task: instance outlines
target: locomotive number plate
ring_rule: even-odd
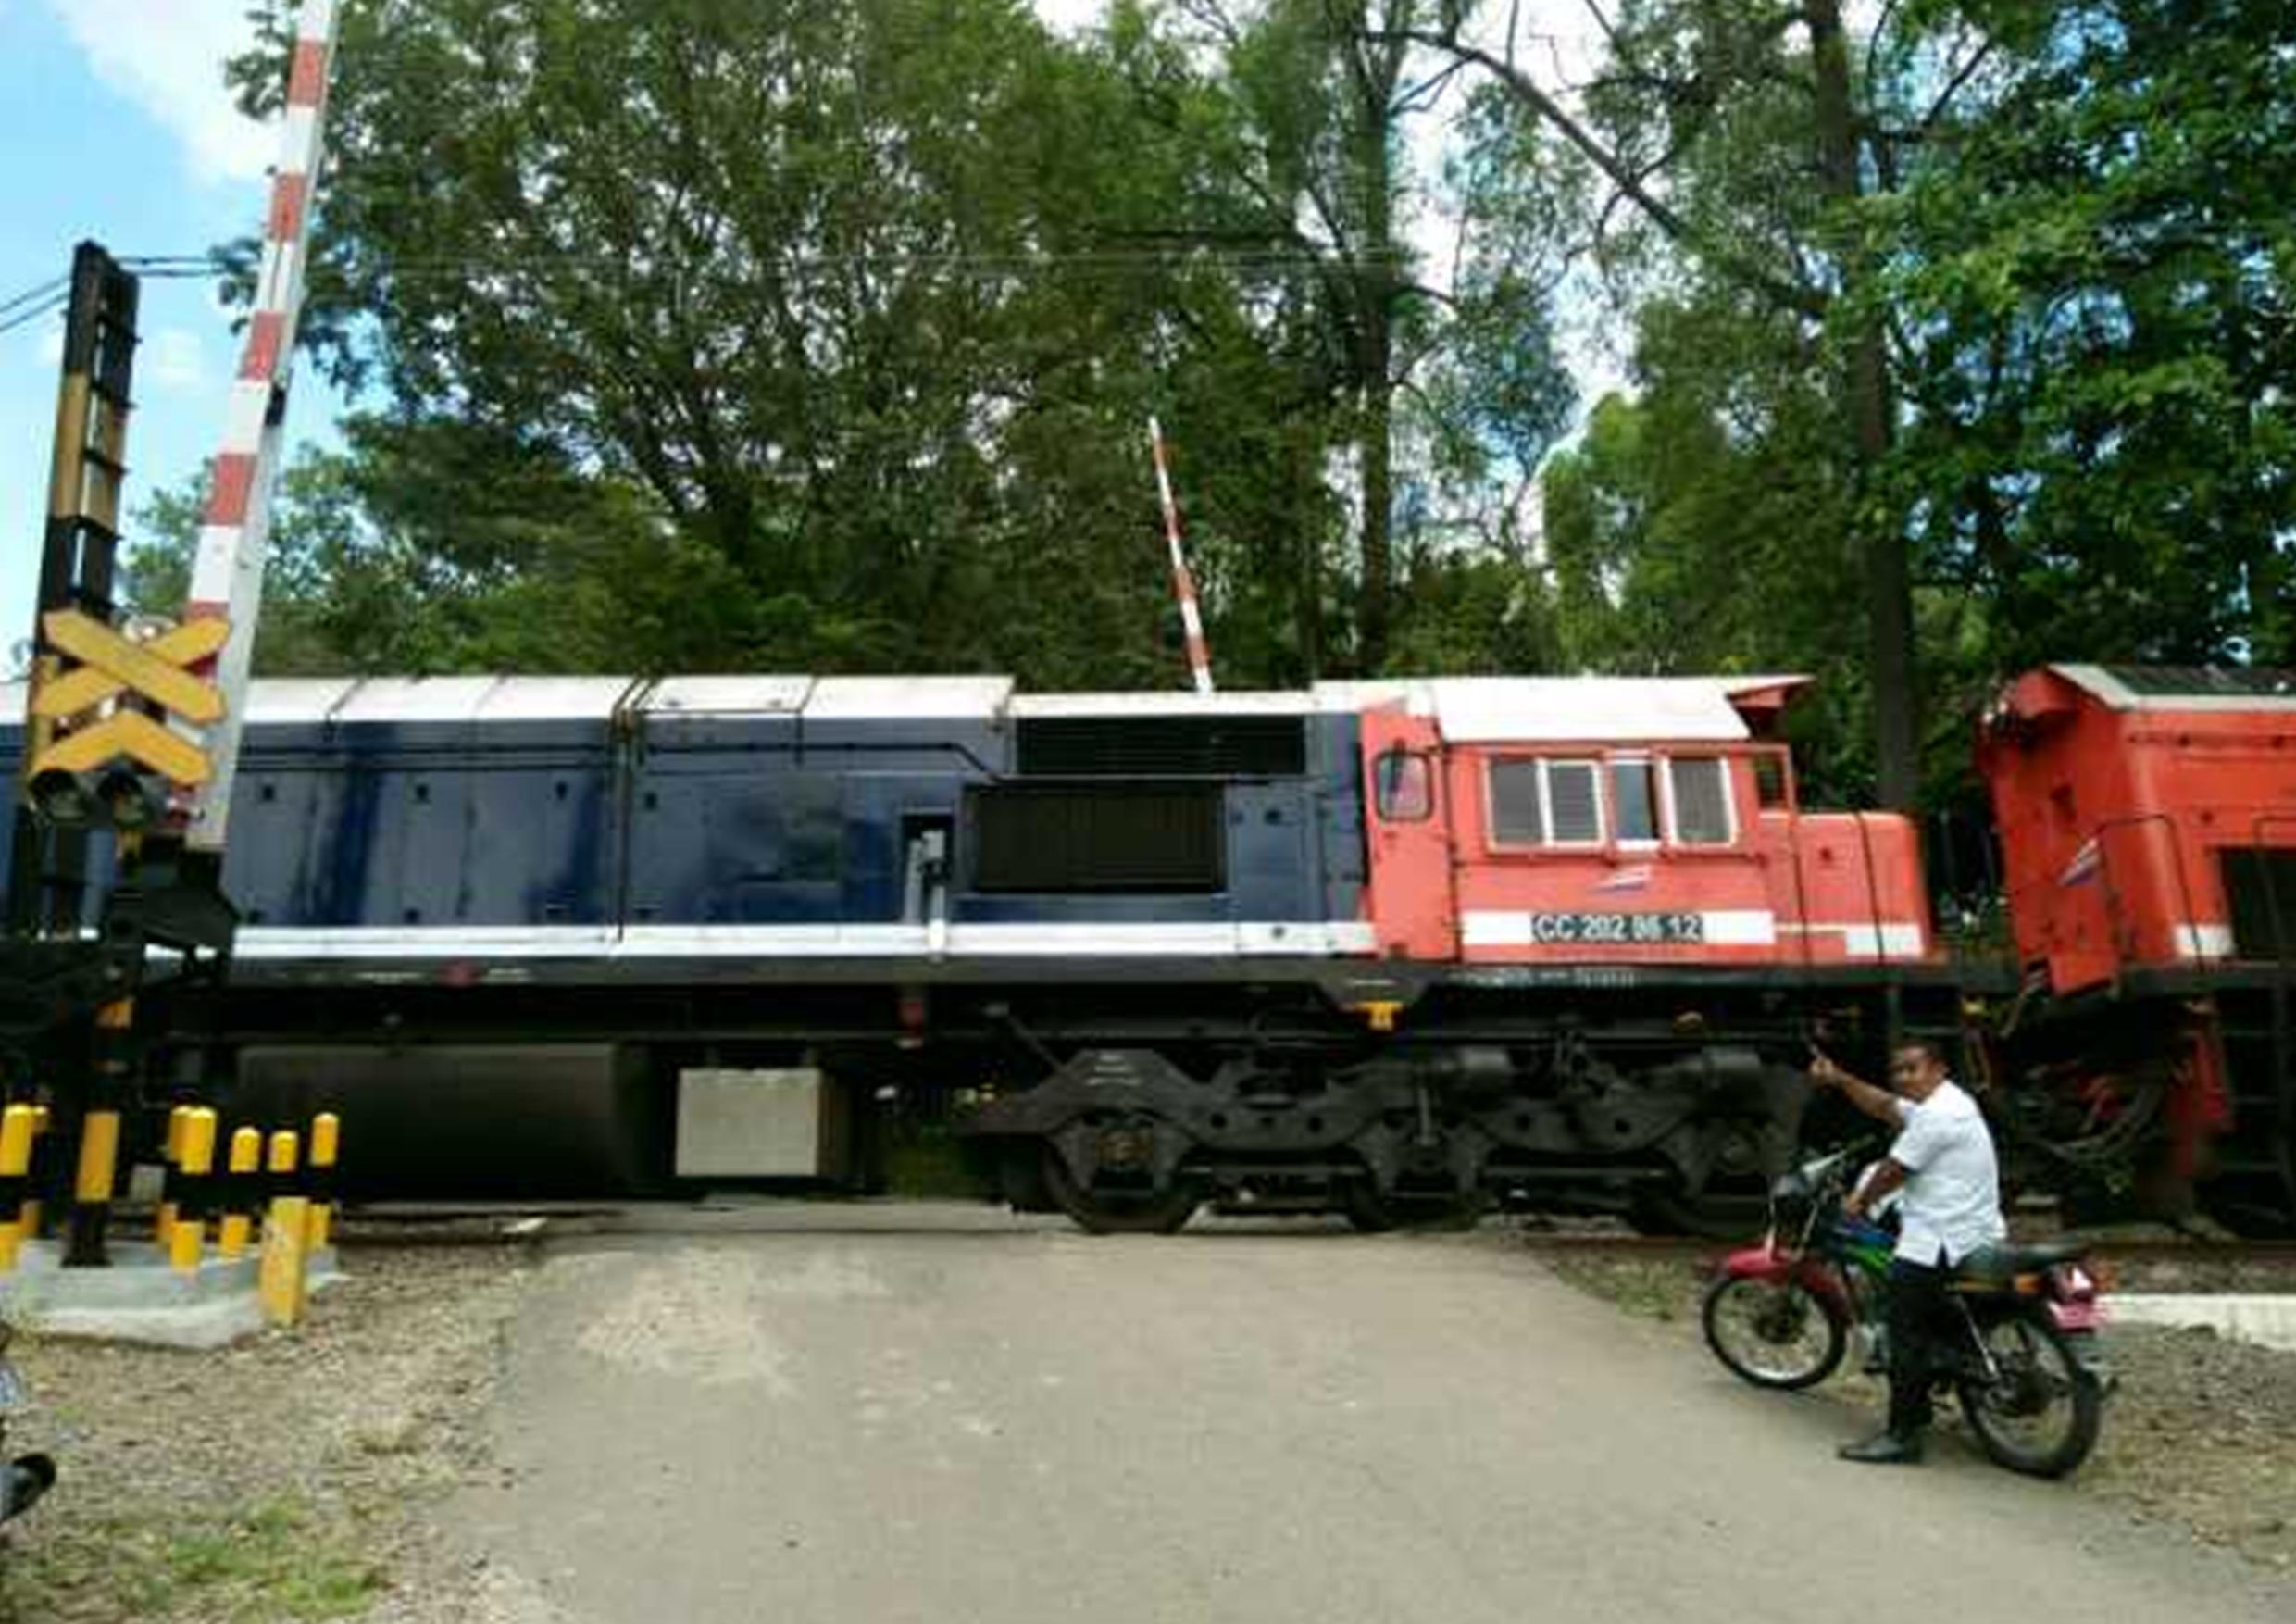
[[[1550,912],[1530,914],[1531,941],[1541,945],[1630,945],[1695,943],[1703,942],[1703,916],[1695,912]]]

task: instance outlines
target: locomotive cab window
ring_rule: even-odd
[[[1433,808],[1433,778],[1431,759],[1428,752],[1409,750],[1397,744],[1375,758],[1376,806],[1380,819],[1392,823],[1422,821],[1431,816]]]
[[[1593,760],[1533,757],[1493,758],[1487,770],[1489,840],[1495,846],[1517,847],[1579,848],[1603,844],[1604,837],[1602,789],[1602,764]]]
[[[1788,759],[1782,751],[1762,753],[1752,757],[1758,806],[1765,810],[1791,810],[1792,803]]]
[[[1678,756],[1667,763],[1675,841],[1685,845],[1728,845],[1735,837],[1728,762],[1719,756]]]
[[[1656,844],[1659,835],[1655,763],[1646,758],[1618,758],[1610,762],[1613,816],[1619,844]]]

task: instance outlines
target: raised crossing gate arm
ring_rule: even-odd
[[[229,630],[219,650],[194,663],[193,671],[212,677],[222,699],[222,716],[206,732],[211,774],[185,796],[183,840],[193,853],[219,856],[225,845],[259,615],[273,494],[282,459],[293,352],[304,303],[315,193],[325,155],[325,116],[336,41],[337,0],[304,0],[298,10],[280,151],[243,356],[231,386],[222,444],[215,460],[212,488],[198,543],[184,621],[221,619]]]

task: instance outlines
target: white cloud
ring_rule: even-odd
[[[199,334],[187,329],[168,326],[151,333],[143,369],[156,388],[166,390],[197,390],[206,382],[204,344]]]
[[[259,177],[272,158],[277,140],[265,127],[238,114],[221,77],[225,60],[249,43],[244,0],[46,0],[47,7],[86,56],[98,79],[158,121],[181,141],[192,177],[201,184]]]

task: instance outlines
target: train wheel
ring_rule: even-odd
[[[1164,1191],[1079,1184],[1056,1147],[1045,1145],[1042,1160],[1045,1191],[1054,1206],[1090,1234],[1133,1233],[1171,1234],[1187,1225],[1200,1203],[1199,1193],[1184,1181],[1177,1179]]]

